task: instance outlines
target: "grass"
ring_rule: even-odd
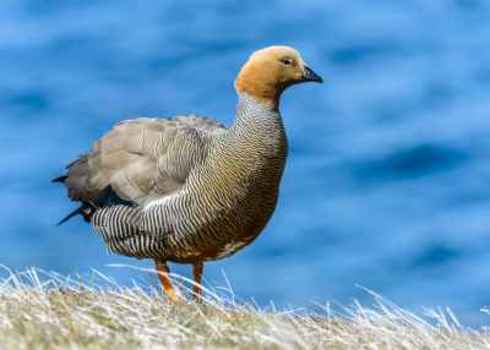
[[[368,308],[356,303],[335,313],[331,311],[329,305],[319,305],[317,314],[294,311],[263,310],[252,304],[236,302],[232,293],[228,291],[225,297],[207,289],[206,298],[200,303],[169,304],[157,289],[144,289],[137,285],[130,287],[120,287],[105,276],[95,272],[96,280],[88,284],[52,273],[32,269],[21,273],[10,273],[0,281],[0,349],[171,349],[178,348],[193,349],[214,348],[225,349],[411,349],[490,349],[490,333],[485,329],[471,329],[461,326],[451,311],[431,311],[429,316],[419,316],[401,308],[373,294],[373,305]],[[180,289],[185,289],[188,282],[180,279]]]

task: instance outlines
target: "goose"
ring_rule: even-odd
[[[193,264],[193,294],[199,298],[202,294],[201,281],[204,263],[230,256],[254,241],[267,224],[276,206],[281,181],[287,156],[287,138],[279,107],[281,95],[286,88],[304,82],[322,82],[322,78],[309,68],[297,50],[287,46],[272,46],[255,51],[242,67],[234,83],[238,98],[234,123],[228,128],[212,119],[195,115],[177,116],[170,118],[150,118],[142,117],[121,121],[94,143],[92,149],[67,165],[65,174],[52,180],[65,185],[69,199],[80,203],[80,207],[62,219],[60,224],[77,215],[81,215],[102,238],[111,252],[141,259],[153,259],[164,292],[171,302],[182,298],[171,283],[167,262]]]

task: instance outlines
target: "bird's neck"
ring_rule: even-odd
[[[266,163],[270,160],[274,160],[282,162],[285,160],[287,152],[287,140],[285,130],[279,110],[257,101],[254,97],[243,93],[239,95],[239,102],[237,108],[235,121],[228,131],[226,136],[228,148],[228,151],[233,153],[232,158],[243,158],[243,161],[254,163]]]
[[[278,140],[286,137],[281,115],[278,108],[262,102],[261,101],[246,93],[239,94],[239,99],[236,111],[236,118],[230,130],[234,137],[252,140],[253,139],[274,139]]]

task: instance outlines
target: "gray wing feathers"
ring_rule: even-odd
[[[101,190],[109,185],[122,199],[141,204],[158,197],[178,191],[185,182],[190,172],[205,155],[206,148],[210,135],[218,130],[223,129],[221,125],[209,119],[193,116],[168,119],[139,118],[118,123],[111,131],[95,143],[92,153],[88,155],[88,160],[91,171],[90,186],[97,190]]]

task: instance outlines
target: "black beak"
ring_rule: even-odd
[[[321,83],[323,82],[323,79],[310,68],[306,66],[304,67],[305,71],[303,77],[304,81],[309,81]]]

